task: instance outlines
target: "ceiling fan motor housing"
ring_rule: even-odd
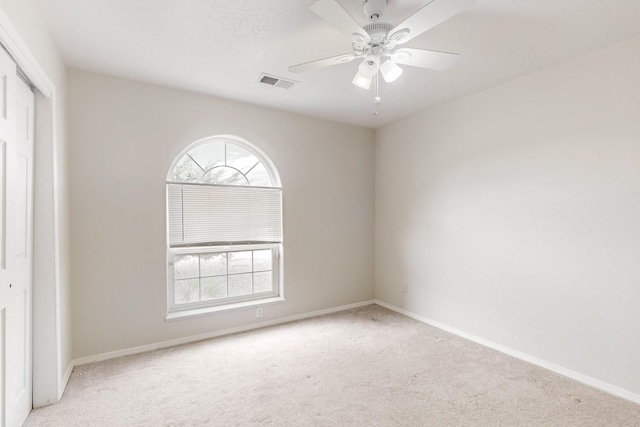
[[[368,19],[373,22],[380,18],[387,6],[387,0],[365,0],[363,4],[363,10]]]
[[[373,22],[368,24],[363,27],[367,32],[371,38],[371,44],[379,44],[383,42],[386,37],[388,33],[393,27],[391,24],[384,22]]]

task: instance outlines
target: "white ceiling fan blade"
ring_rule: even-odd
[[[408,41],[454,16],[469,8],[475,4],[477,0],[433,0],[391,30],[388,37],[394,39],[393,35],[397,32],[396,39],[398,44],[402,44]],[[403,30],[409,30],[407,34],[401,37]]]
[[[326,22],[338,30],[350,36],[353,34],[359,34],[363,36],[366,41],[370,41],[370,36],[353,18],[343,7],[334,0],[318,0],[311,6],[311,10]]]
[[[395,51],[392,56],[393,61],[400,64],[442,71],[446,70],[452,66],[456,61],[459,55],[454,53],[450,53],[426,50],[410,48],[402,48]]]
[[[360,56],[352,54],[343,54],[327,58],[313,61],[292,66],[288,68],[289,72],[298,73],[304,72],[316,69],[330,66],[349,62]]]

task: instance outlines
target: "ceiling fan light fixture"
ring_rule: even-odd
[[[386,60],[380,67],[380,71],[386,83],[390,83],[398,79],[403,73],[403,69],[396,64],[390,60]]]
[[[374,76],[378,71],[380,67],[379,60],[375,57],[370,55],[362,61],[359,67],[359,73],[370,78]]]
[[[369,90],[372,80],[372,76],[368,76],[363,74],[359,71],[355,76],[352,82],[355,85],[363,89]]]

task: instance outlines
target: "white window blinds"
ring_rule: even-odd
[[[169,246],[189,244],[259,242],[282,242],[282,215],[281,188],[263,188],[240,186],[227,186],[180,184],[167,184]]]

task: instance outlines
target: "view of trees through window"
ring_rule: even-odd
[[[230,142],[212,142],[200,145],[189,151],[180,159],[173,170],[172,180],[176,182],[185,182],[224,185],[239,185],[263,187],[272,187],[272,181],[264,164],[252,153],[246,149]]]

